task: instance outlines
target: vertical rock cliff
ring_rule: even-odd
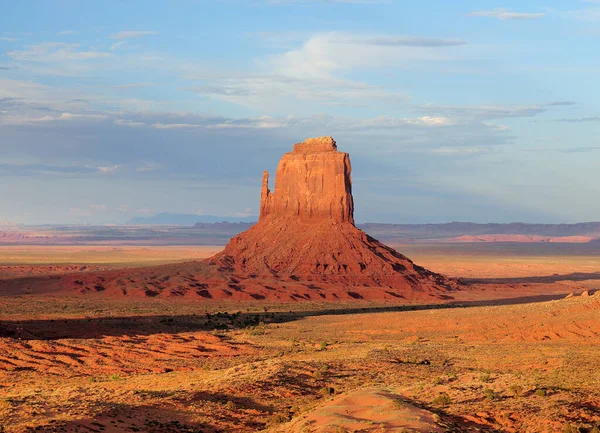
[[[224,251],[208,260],[209,264],[216,265],[219,272],[232,274],[237,279],[268,277],[283,281],[316,281],[353,287],[372,287],[393,289],[392,294],[402,297],[410,292],[439,292],[451,290],[451,281],[414,264],[406,257],[379,242],[354,226],[350,156],[339,151],[332,137],[310,138],[295,145],[292,151],[283,156],[278,166],[274,191],[269,190],[269,173],[264,171],[262,185],[259,223],[230,240]]]
[[[283,217],[296,217],[304,219],[332,219],[339,222],[347,222],[354,223],[353,214],[354,210],[352,194],[351,167],[349,155],[338,151],[335,141],[330,137],[308,139],[295,145],[293,151],[285,154],[279,164],[276,175],[276,180],[274,194],[269,189],[268,184],[269,175],[266,171],[263,178],[260,221],[269,215]]]

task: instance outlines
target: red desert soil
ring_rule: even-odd
[[[300,419],[282,427],[277,431],[283,433],[302,433],[308,431],[317,431],[325,433],[335,433],[340,431],[369,432],[377,432],[404,433],[408,431],[428,433],[441,433],[447,430],[436,423],[436,414],[403,401],[401,397],[381,388],[367,388],[340,396],[329,402],[320,406]]]
[[[388,311],[384,309],[331,311],[188,314],[197,307],[180,305],[179,315],[72,318],[67,310],[61,319],[2,320],[1,329],[17,331],[19,335],[0,337],[0,424],[8,432],[83,432],[252,432],[266,429],[275,432],[397,431],[504,432],[560,432],[569,424],[587,431],[600,421],[600,398],[597,365],[600,343],[600,295],[532,304],[460,308],[426,308],[415,311]]]

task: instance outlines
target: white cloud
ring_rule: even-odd
[[[91,204],[90,203],[89,208],[96,211],[102,211],[106,210],[106,206],[103,204]]]
[[[194,124],[180,123],[168,124],[160,123],[155,123],[151,126],[157,129],[181,129],[198,128],[203,126],[201,125]]]
[[[543,13],[529,13],[513,12],[506,8],[496,8],[498,9],[477,11],[469,13],[468,16],[475,17],[484,17],[495,18],[501,20],[521,20],[536,19],[544,17],[546,15]]]
[[[78,33],[77,31],[69,30],[65,30],[57,33],[57,35],[70,35]]]
[[[112,53],[97,51],[85,51],[79,50],[80,44],[73,44],[54,42],[47,42],[38,44],[26,46],[26,50],[20,51],[11,51],[6,54],[14,60],[33,62],[60,62],[70,60],[90,60],[104,58],[112,56]]]
[[[456,123],[454,120],[447,117],[433,116],[423,116],[416,119],[408,119],[408,123],[411,123],[420,125],[431,126],[450,126]]]
[[[75,113],[61,113],[61,115],[55,120],[66,120],[81,119],[100,120],[107,119],[109,115],[101,114],[95,114]]]
[[[113,43],[110,47],[110,50],[115,50],[122,46],[127,44],[129,42],[125,40],[123,40],[118,42]]]
[[[430,115],[441,115],[466,119],[477,120],[508,118],[533,117],[547,111],[553,106],[548,104],[530,105],[489,105],[467,106],[445,106],[426,104],[418,107],[418,110],[426,112]]]
[[[121,165],[113,165],[111,166],[98,166],[97,169],[98,173],[105,174],[107,174],[115,171],[122,167]]]
[[[113,122],[117,125],[132,127],[138,127],[147,126],[147,124],[143,122],[122,119],[118,119]]]
[[[456,124],[456,120],[448,117],[438,116],[424,116],[411,118],[407,117],[400,118],[389,116],[382,116],[374,118],[359,120],[352,122],[345,120],[344,125],[340,125],[340,128],[354,129],[371,129],[373,130],[382,129],[405,128],[410,126],[426,128],[452,126]]]
[[[486,148],[474,147],[440,147],[438,148],[432,149],[431,153],[442,155],[452,156],[467,155],[473,155],[477,154],[486,153],[490,150]]]
[[[138,88],[142,88],[155,86],[155,84],[151,83],[131,83],[127,84],[113,85],[112,87],[120,89]]]
[[[600,22],[600,7],[593,6],[593,7],[584,8],[584,9],[570,11],[569,14],[576,19],[580,21],[587,22],[595,23]],[[597,2],[587,2],[590,3],[599,3]]]
[[[0,41],[13,42],[18,41],[19,39],[11,37],[0,37]]]
[[[314,35],[299,48],[272,57],[266,66],[274,69],[280,74],[295,77],[308,77],[330,78],[333,72],[346,70],[375,69],[385,67],[406,65],[413,62],[456,59],[458,55],[452,51],[467,44],[463,41],[454,39],[422,38],[388,35],[359,35],[337,32],[326,33]]]
[[[268,116],[263,116],[255,118],[245,119],[242,121],[232,119],[224,122],[208,125],[207,128],[212,129],[270,129],[288,126],[290,118],[286,119],[278,119]]]
[[[95,121],[108,119],[108,115],[102,114],[71,113],[70,113],[61,113],[59,114],[47,115],[40,117],[33,117],[30,115],[17,115],[4,117],[0,123],[16,125],[21,124],[36,124],[48,122],[73,121],[76,120],[90,120]]]
[[[136,38],[151,35],[155,35],[159,33],[156,31],[137,31],[129,30],[127,31],[121,31],[115,34],[110,35],[110,39],[120,40]]]
[[[467,42],[452,38],[428,38],[399,35],[371,34],[353,34],[341,32],[331,32],[312,35],[297,47],[257,61],[257,70],[246,75],[235,74],[231,75],[215,74],[211,76],[190,74],[187,78],[201,80],[204,84],[188,89],[213,98],[263,111],[282,111],[292,114],[305,114],[313,109],[314,105],[291,103],[298,100],[307,101],[326,106],[347,106],[354,107],[371,106],[374,100],[384,104],[398,105],[407,102],[407,96],[400,90],[388,85],[373,85],[346,78],[350,74],[364,71],[375,73],[438,62],[470,58]]]

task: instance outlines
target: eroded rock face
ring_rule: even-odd
[[[259,222],[248,230],[233,238],[222,252],[207,260],[219,273],[234,275],[236,280],[250,280],[254,282],[266,279],[295,284],[306,281],[313,288],[316,283],[345,288],[353,287],[361,292],[366,288],[380,288],[393,297],[412,299],[417,294],[436,297],[456,287],[450,280],[414,264],[411,260],[356,228],[354,224],[350,158],[348,154],[338,151],[335,141],[329,136],[304,141],[295,145],[293,151],[285,154],[278,165],[274,193],[269,190],[269,173],[264,171],[261,198],[261,212]]]
[[[354,223],[351,172],[351,167],[349,154],[338,151],[336,143],[332,137],[322,137],[309,139],[301,143],[296,144],[293,151],[285,154],[279,164],[276,175],[275,191],[271,192],[268,185],[269,173],[265,170],[263,178],[260,219],[261,221],[270,215],[281,217],[298,217],[302,219],[332,219],[339,222],[347,222]]]

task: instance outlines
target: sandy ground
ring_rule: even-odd
[[[571,427],[590,432],[600,421],[600,379],[597,362],[600,357],[600,294],[594,294],[600,264],[594,256],[525,255],[521,256],[437,254],[430,248],[425,255],[413,254],[411,259],[434,270],[479,281],[471,293],[456,305],[400,305],[358,301],[333,303],[302,302],[288,303],[201,301],[193,299],[107,299],[91,296],[38,296],[0,297],[0,426],[7,432],[255,432],[428,432],[433,431],[478,432],[562,432]],[[92,263],[61,261],[58,269],[52,254],[38,256],[39,272],[61,272],[61,266],[136,266],[141,256],[153,260],[175,260],[189,249],[162,249],[86,250],[85,261],[95,254],[103,260]],[[556,298],[590,288],[592,296],[511,305],[510,295],[537,300]],[[15,275],[33,268],[22,259],[11,262]],[[67,257],[69,253],[59,249],[55,254]]]
[[[212,256],[224,248],[219,246],[195,246],[191,247],[181,246],[90,246],[86,245],[82,246],[30,246],[25,245],[21,246],[0,246],[0,266],[37,265],[81,265],[144,266],[203,259]]]

